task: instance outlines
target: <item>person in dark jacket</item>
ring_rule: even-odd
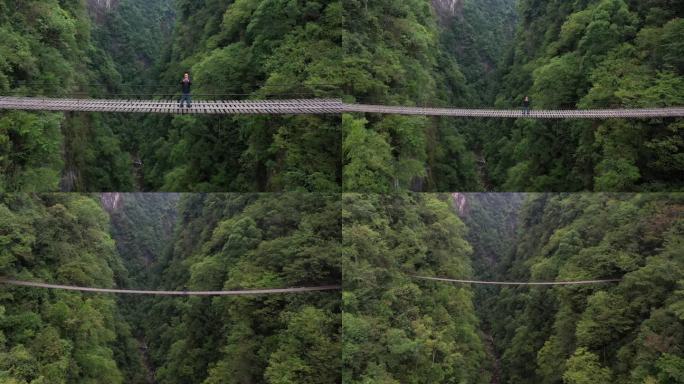
[[[523,114],[525,115],[529,115],[530,113],[530,100],[528,96],[525,96],[524,100],[523,101]]]
[[[192,82],[189,77],[189,73],[186,72],[181,82],[182,94],[179,107],[182,108],[185,101],[187,103],[187,107],[191,109],[191,97],[190,93]]]

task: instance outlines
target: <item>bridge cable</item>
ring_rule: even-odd
[[[66,290],[86,292],[126,294],[151,295],[180,296],[229,296],[252,295],[268,294],[289,293],[296,293],[317,291],[340,290],[341,285],[330,285],[310,287],[297,287],[273,289],[254,289],[238,290],[216,291],[176,291],[154,290],[117,289],[105,288],[100,288],[76,286],[52,284],[19,280],[0,278],[0,284],[4,284],[18,286]]]
[[[549,281],[527,282],[503,281],[488,281],[476,280],[454,279],[411,275],[409,276],[416,279],[436,281],[449,282],[468,284],[495,285],[503,285],[510,286],[508,285],[531,286],[544,286],[567,285],[582,285],[601,284],[617,282],[623,280],[621,279],[584,280],[570,281]]]

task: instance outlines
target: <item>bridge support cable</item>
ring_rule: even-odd
[[[309,287],[298,287],[274,289],[255,289],[237,290],[215,291],[175,291],[153,290],[116,289],[104,288],[99,288],[76,286],[52,284],[17,280],[12,279],[0,278],[0,284],[28,287],[75,291],[85,292],[148,295],[177,296],[238,296],[253,295],[272,294],[295,293],[336,290],[341,290],[341,285],[332,285]]]
[[[414,276],[410,276],[416,279],[435,281],[448,282],[467,284],[495,285],[510,286],[547,286],[570,285],[581,285],[604,284],[618,282],[622,279],[585,280],[571,281],[557,281],[535,282],[525,282],[503,281],[489,281],[473,280],[455,279],[421,276]]]

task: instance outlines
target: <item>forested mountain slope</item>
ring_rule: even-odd
[[[340,291],[235,297],[202,297],[150,299],[144,304],[148,311],[140,319],[157,372],[158,382],[171,383],[338,383],[340,376]],[[187,195],[182,198],[178,213],[179,221],[172,248],[158,264],[155,286],[166,289],[215,290],[228,289],[274,288],[339,284],[341,278],[340,261],[341,234],[339,201],[335,195],[289,193],[280,195],[236,194]]]
[[[91,196],[65,194],[0,196],[0,277],[78,286],[183,290],[229,290],[340,285],[340,205],[335,196],[308,194],[258,195],[185,195],[116,193]],[[339,290],[265,295],[208,297],[154,297],[86,293],[2,285],[0,297],[0,382],[13,384],[120,383],[142,384],[147,383],[339,383],[341,362],[341,303]]]
[[[153,287],[153,283],[150,274],[158,261],[168,249],[175,233],[177,218],[177,206],[180,195],[171,193],[115,193],[102,193],[100,199],[104,209],[109,213],[111,224],[111,234],[116,242],[118,252],[131,280],[130,285],[138,288]]]
[[[466,238],[469,243],[475,245],[471,258],[473,262],[474,274],[481,278],[490,278],[496,276],[496,270],[501,261],[506,258],[515,246],[518,227],[518,214],[527,195],[518,193],[453,193],[452,197],[456,206],[457,213],[468,229]]]
[[[40,290],[33,288],[3,286],[0,295],[0,382],[10,384],[109,383],[113,384],[142,383],[143,371],[139,354],[128,323],[123,319],[114,296],[85,294],[76,292]],[[60,194],[38,196],[5,194],[0,196],[0,276],[7,276],[28,280],[38,280],[85,286],[111,287],[119,284],[127,277],[117,253],[114,242],[110,236],[108,218],[95,199],[87,196]]]
[[[225,0],[206,2],[183,0],[177,2],[177,20],[172,44],[164,54],[158,83],[177,85],[185,71],[190,71],[196,96],[212,99],[223,98],[306,98],[338,96],[342,77],[339,67],[342,60],[341,41],[343,18],[341,1]],[[143,161],[150,166],[145,170],[145,187],[157,190],[196,191],[270,191],[289,190],[338,191],[341,178],[339,116],[260,116],[238,117],[165,116],[147,118],[139,135],[139,148]]]
[[[343,329],[344,341],[342,354],[344,383],[489,383],[489,376],[485,368],[485,352],[477,330],[478,321],[472,303],[472,291],[470,287],[415,280],[411,275],[470,277],[471,273],[469,256],[472,250],[465,238],[466,229],[454,211],[448,195],[409,194],[403,195],[373,195],[345,194],[343,198]]]
[[[65,96],[78,91],[87,92],[87,84],[111,78],[114,68],[106,53],[95,46],[91,36],[92,26],[83,2],[33,1],[18,1],[5,0],[0,3],[0,30],[4,36],[0,44],[0,95],[32,95]],[[2,111],[0,117],[0,191],[11,190],[33,191],[58,190],[60,183],[68,189],[89,184],[93,189],[113,187],[131,187],[132,181],[121,168],[127,168],[127,156],[120,151],[118,141],[104,125],[101,116],[94,114],[87,117],[50,113],[30,113],[18,111]]]
[[[521,108],[524,96],[530,96],[533,108],[561,109],[592,108],[646,108],[684,105],[683,26],[684,9],[678,2],[655,0],[519,1],[415,0],[373,2],[351,1],[346,4],[345,65],[348,81],[343,91],[353,101],[398,105]],[[619,119],[600,121],[513,119],[482,121],[471,119],[402,117],[367,114],[344,116],[344,182],[346,191],[387,191],[398,188],[431,191],[511,190],[516,191],[657,191],[682,189],[684,140],[681,119]]]
[[[414,0],[367,1],[353,0],[345,2],[344,69],[346,80],[343,91],[350,101],[386,104],[446,106],[479,106],[486,97],[481,91],[485,86],[481,79],[485,67],[495,59],[491,57],[505,46],[511,35],[504,33],[513,27],[512,2],[492,0],[482,1],[444,1]],[[476,157],[468,148],[463,130],[469,123],[462,120],[368,115],[364,117],[345,115],[343,119],[344,189],[350,191],[387,192],[396,188],[446,191],[483,189],[476,173]]]
[[[479,313],[484,326],[491,335],[501,360],[501,383],[681,383],[684,376],[684,306],[684,219],[684,194],[586,194],[556,195],[542,194],[529,196],[519,216],[519,228],[514,248],[494,269],[493,279],[508,281],[567,281],[589,279],[622,279],[616,283],[581,286],[487,288],[477,296]],[[474,239],[472,244],[475,249],[487,246]]]
[[[466,78],[469,88],[473,89],[475,100],[470,101],[482,107],[490,106],[498,86],[496,82],[496,72],[499,68],[501,59],[507,51],[512,40],[515,35],[516,23],[516,0],[511,0],[432,0],[439,23],[443,28],[440,34],[443,49],[451,56],[456,58],[460,69]]]
[[[525,94],[531,97],[533,108],[646,108],[684,105],[684,44],[684,8],[680,2],[657,0],[629,0],[553,1],[521,0],[518,9],[519,24],[514,46],[501,68],[503,74],[497,94],[497,107],[519,107]],[[659,119],[550,122],[520,119],[513,124],[509,121],[491,124],[481,139],[488,162],[488,173],[501,190],[551,191],[602,190],[606,191],[677,190],[682,188],[681,176],[684,171],[684,133],[682,119]]]
[[[194,99],[301,98],[339,96],[342,16],[341,2],[257,0],[199,2],[162,0],[144,1],[131,0],[74,2],[5,0],[0,7],[0,24],[7,39],[0,46],[0,94],[121,98],[174,99],[179,95],[179,82],[185,70],[191,73]],[[255,117],[206,117],[184,116],[142,117],[129,114],[0,112],[0,165],[3,169],[0,190],[54,190],[125,191],[140,189],[183,191],[338,190],[341,179],[339,116]]]

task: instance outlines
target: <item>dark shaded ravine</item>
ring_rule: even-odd
[[[482,329],[481,338],[484,343],[486,352],[491,363],[491,377],[490,384],[500,384],[501,380],[501,364],[500,357],[495,348],[494,340],[492,336],[489,332]]]
[[[454,210],[468,228],[468,234],[467,239],[473,249],[471,260],[473,271],[473,278],[479,280],[506,280],[506,276],[501,276],[500,269],[500,264],[515,248],[518,241],[518,216],[523,206],[525,195],[516,193],[452,193]],[[490,286],[475,286],[473,300],[475,313],[479,320],[479,334],[485,350],[487,373],[491,375],[490,384],[501,384],[502,377],[501,350],[498,350],[492,327],[492,317],[491,308],[496,302],[499,292],[498,288]],[[487,189],[486,180],[486,169],[481,174],[483,184]],[[487,168],[483,163],[482,168]]]
[[[110,216],[110,233],[116,244],[117,250],[127,274],[126,288],[135,289],[155,289],[154,268],[166,250],[176,228],[180,195],[173,193],[114,193],[100,193],[100,204]],[[125,304],[122,314],[132,328],[142,368],[144,372],[144,382],[148,384],[157,384],[156,376],[158,368],[150,354],[149,345],[150,337],[140,323],[141,315],[149,311],[150,302],[146,300],[133,300]]]
[[[156,368],[153,364],[151,358],[149,354],[149,350],[146,342],[144,338],[138,337],[136,340],[138,341],[140,354],[142,358],[143,365],[145,369],[146,373],[146,382],[149,384],[157,384],[156,378]]]

